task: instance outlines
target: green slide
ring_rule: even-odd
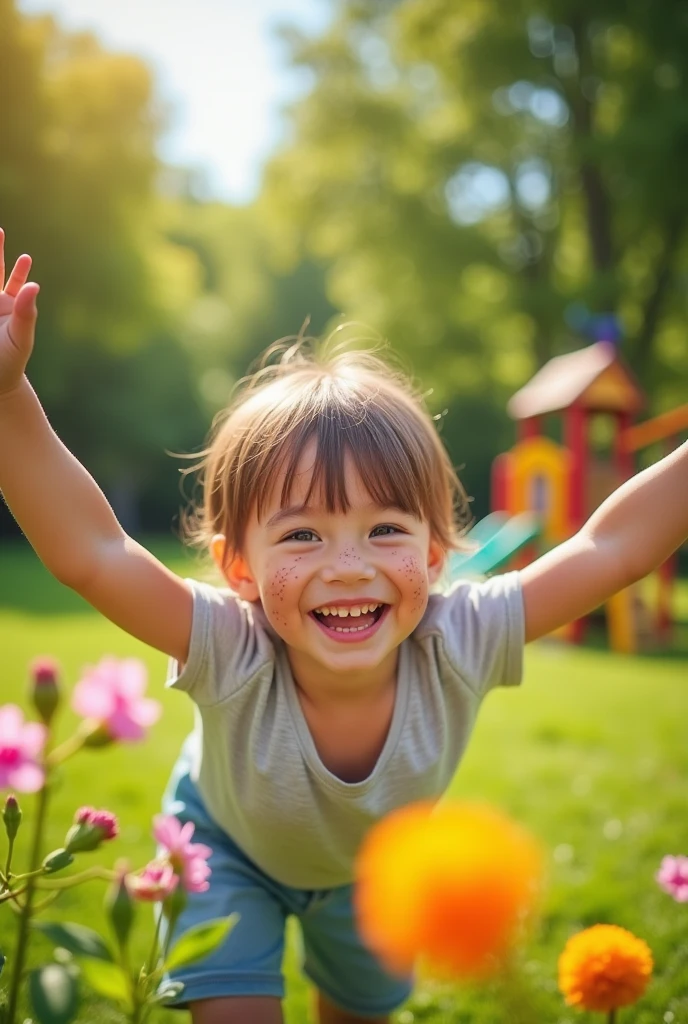
[[[455,552],[450,556],[449,569],[451,581],[461,578],[483,576],[495,571],[526,545],[538,537],[541,531],[541,525],[537,517],[530,513],[522,513],[512,517],[503,512],[494,512],[478,522],[468,534],[466,540],[475,547],[471,551]]]

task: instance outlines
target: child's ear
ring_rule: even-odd
[[[430,583],[434,583],[439,579],[444,567],[446,556],[446,552],[443,547],[438,541],[431,539],[428,554],[428,576]]]
[[[260,595],[256,584],[250,572],[249,566],[244,557],[238,554],[233,554],[227,551],[226,539],[224,535],[218,534],[213,536],[211,543],[211,552],[213,560],[223,576],[229,587],[243,599],[249,601],[257,601]]]

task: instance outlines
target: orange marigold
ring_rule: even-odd
[[[434,807],[425,803],[410,805],[387,816],[369,832],[357,858],[355,900],[359,929],[365,942],[393,972],[408,974],[419,957],[435,973],[463,978],[483,976],[495,970],[514,945],[539,896],[543,862],[540,846],[523,828],[492,808],[463,802],[446,802]]]
[[[608,1012],[634,1003],[643,995],[652,974],[653,962],[651,951],[645,942],[620,926],[599,924],[576,934],[569,939],[559,958],[559,987],[568,1005],[591,1011]]]

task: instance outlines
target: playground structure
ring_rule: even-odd
[[[602,501],[635,472],[635,453],[663,441],[665,453],[677,446],[681,432],[688,430],[688,404],[634,426],[634,420],[645,405],[645,396],[611,342],[599,341],[585,348],[550,360],[508,403],[508,413],[518,422],[519,436],[515,447],[494,459],[492,482],[492,505],[495,513],[503,515],[505,524],[513,516],[520,527],[520,543],[503,545],[501,563],[520,550],[521,564],[576,532]],[[630,587],[607,602],[605,609],[610,646],[616,651],[635,652],[643,645],[667,643],[672,627],[671,605],[676,559],[672,556],[656,573],[656,599],[651,608],[641,595],[639,585]],[[560,632],[567,639],[579,643],[585,634],[586,620],[579,620]],[[552,416],[557,416],[561,429],[561,444],[544,434],[543,427]],[[474,557],[480,566],[479,551],[463,564],[470,569]]]

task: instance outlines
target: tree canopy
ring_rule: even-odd
[[[11,246],[32,252],[41,289],[40,334],[30,374],[57,429],[134,524],[165,526],[178,503],[177,468],[166,452],[198,450],[213,414],[259,352],[277,338],[298,333],[309,315],[316,335],[349,320],[388,340],[426,389],[455,462],[463,466],[479,513],[486,512],[489,463],[512,438],[505,401],[548,358],[605,334],[619,333],[623,352],[649,394],[651,410],[661,411],[683,401],[688,390],[688,346],[684,340],[688,145],[688,2],[656,6],[637,0],[518,0],[509,6],[486,0],[331,0],[331,24],[316,38],[283,28],[289,60],[309,85],[286,113],[288,132],[266,167],[258,199],[238,208],[200,197],[191,173],[163,166],[156,151],[166,117],[150,70],[139,58],[107,51],[92,35],[66,33],[53,18],[21,16],[13,0],[0,0],[0,94],[6,98],[0,116],[0,218]]]

